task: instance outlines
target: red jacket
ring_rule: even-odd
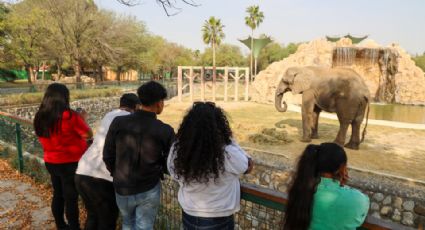
[[[58,133],[51,133],[49,138],[43,137],[39,137],[39,140],[43,148],[44,154],[44,161],[48,163],[69,163],[78,162],[81,157],[88,147],[86,141],[82,136],[87,136],[87,134],[90,130],[90,128],[79,114],[73,111],[67,110],[63,112],[62,119],[61,128]]]

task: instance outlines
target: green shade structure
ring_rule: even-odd
[[[253,54],[254,58],[258,58],[259,55],[261,50],[262,49],[268,44],[272,41],[270,37],[267,37],[263,38],[254,38],[253,41]],[[250,50],[251,48],[251,36],[247,37],[249,38],[243,40],[239,39],[239,41],[246,45]]]
[[[355,37],[349,34],[346,35],[342,37],[347,38],[349,38],[352,42],[353,44],[357,44],[364,40],[364,39],[368,38],[368,35],[367,35],[363,37]],[[327,40],[331,42],[336,42],[342,38],[340,37],[334,37],[326,36]]]

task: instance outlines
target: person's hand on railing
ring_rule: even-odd
[[[254,162],[253,162],[252,158],[248,157],[248,168],[245,172],[244,174],[248,174],[252,171],[254,166]]]

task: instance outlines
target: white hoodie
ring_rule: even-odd
[[[204,183],[192,182],[189,184],[184,183],[183,178],[177,179],[174,170],[174,161],[175,157],[174,150],[174,145],[171,147],[167,162],[168,169],[172,178],[179,182],[178,200],[181,206],[186,213],[192,216],[203,217],[223,217],[231,215],[240,210],[240,187],[239,176],[245,172],[248,168],[248,157],[245,152],[236,142],[232,141],[233,142],[225,147],[224,171],[216,181],[212,177],[208,183]]]

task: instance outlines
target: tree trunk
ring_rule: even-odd
[[[76,78],[76,82],[79,83],[81,82],[81,67],[80,62],[79,60],[75,60],[74,69],[75,74]]]
[[[257,72],[257,58],[255,58],[255,62],[254,66],[255,66],[254,76],[252,77],[256,76]]]
[[[212,89],[213,93],[213,99],[214,103],[216,99],[215,91],[216,87],[216,64],[215,57],[216,59],[215,55],[216,57],[215,51],[216,45],[214,40],[212,45],[213,47],[213,80],[212,85],[213,85]]]
[[[104,81],[102,67],[102,65],[98,65],[98,69],[97,73],[99,77],[99,79],[102,83]]]
[[[121,77],[122,67],[118,67],[117,70],[116,75],[116,79],[119,83],[121,81]]]
[[[55,81],[60,80],[61,76],[61,64],[58,62],[56,62],[57,68],[57,79],[54,80],[57,80]]]
[[[32,68],[30,64],[26,64],[25,67],[25,69],[27,73],[27,77],[28,83],[32,84],[33,83],[32,79],[33,79],[32,73],[33,75],[32,71]]]
[[[43,61],[42,66],[42,72],[43,70],[42,75],[42,79],[44,82],[45,78],[45,61]]]
[[[34,73],[34,69],[32,66],[33,80],[34,84],[38,79],[39,65],[38,66],[37,64],[38,68],[35,72],[35,75]]]
[[[252,30],[251,39],[251,48],[250,63],[250,79],[252,79],[253,75],[253,38],[254,30]]]

